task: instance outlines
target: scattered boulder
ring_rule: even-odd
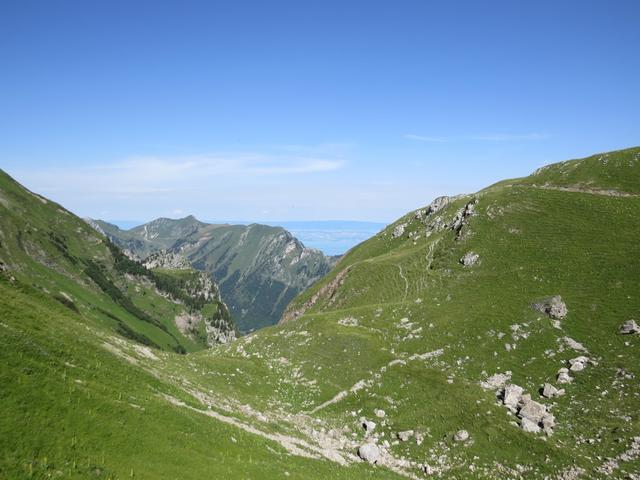
[[[503,402],[506,407],[510,410],[514,412],[516,411],[521,399],[524,389],[516,384],[510,384],[505,387],[503,395]]]
[[[374,412],[375,416],[379,418],[383,418],[386,416],[386,412],[384,410],[380,409],[375,409]]]
[[[462,442],[467,441],[470,437],[468,431],[464,430],[460,430],[455,433],[453,437],[456,442]]]
[[[547,414],[546,407],[542,404],[531,399],[529,395],[521,397],[523,398],[520,410],[519,409],[518,415],[522,418],[526,418],[539,424]]]
[[[562,389],[558,389],[552,385],[548,383],[545,383],[542,389],[541,394],[543,397],[548,398],[552,398],[564,395],[566,390]]]
[[[564,367],[558,370],[556,383],[561,384],[565,384],[570,383],[574,380],[573,379],[569,374],[569,369],[568,369]]]
[[[397,433],[397,435],[398,439],[404,442],[408,441],[414,435],[414,431],[412,430],[408,430],[406,431],[402,431]]]
[[[360,458],[368,463],[375,464],[378,460],[380,456],[380,451],[378,446],[372,443],[367,443],[360,446],[357,453]]]
[[[567,336],[566,335],[563,339],[563,340],[567,346],[568,347],[574,350],[578,351],[587,352],[587,349],[579,342]]]
[[[570,367],[570,371],[577,372],[584,370],[584,369],[589,361],[590,360],[586,357],[584,356],[580,356],[569,360]]]
[[[561,320],[565,318],[568,313],[568,310],[566,305],[562,300],[561,296],[557,295],[546,299],[533,305],[535,309],[547,315],[552,319],[557,320]]]
[[[634,321],[636,320],[628,320],[628,321],[621,325],[618,331],[622,334],[631,334],[640,333],[640,326]]]
[[[473,252],[468,252],[460,259],[460,263],[464,266],[466,267],[475,265],[479,259],[479,254],[477,254]]]

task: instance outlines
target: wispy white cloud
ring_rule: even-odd
[[[469,135],[461,136],[427,136],[411,134],[402,135],[405,139],[430,143],[447,143],[471,141],[490,142],[505,142],[524,141],[543,140],[552,137],[548,134],[535,133],[513,134],[499,133],[495,134]]]
[[[403,138],[411,140],[434,143],[438,143],[451,141],[451,137],[444,137],[426,136],[410,134],[404,134]]]
[[[38,190],[46,193],[73,190],[79,193],[93,196],[101,194],[110,194],[125,197],[151,197],[186,190],[209,190],[224,181],[233,182],[255,178],[275,178],[326,173],[340,169],[346,164],[343,159],[306,157],[298,155],[276,155],[249,153],[231,153],[177,157],[134,157],[110,163],[81,166],[18,170],[16,175]]]

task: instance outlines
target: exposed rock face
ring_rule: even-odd
[[[446,196],[441,196],[433,200],[427,209],[427,214],[431,214],[435,213],[439,211],[448,205],[450,201],[450,197]]]
[[[514,412],[516,411],[522,395],[524,390],[521,386],[510,384],[505,386],[503,397],[503,402],[506,407],[510,410]]]
[[[462,229],[467,223],[467,219],[472,216],[476,215],[475,208],[476,204],[478,203],[478,199],[474,199],[469,202],[457,212],[452,221],[450,225],[451,230],[454,230],[457,234],[457,238],[459,238],[461,234]]]
[[[565,318],[568,313],[567,307],[560,296],[554,296],[534,304],[534,308],[542,313],[546,314],[551,318],[557,320],[561,320]]]
[[[406,223],[402,223],[402,224],[397,225],[394,229],[392,233],[392,238],[397,238],[403,235],[405,231],[405,229],[407,225]]]
[[[378,446],[372,443],[367,443],[362,445],[358,449],[358,456],[363,460],[369,463],[374,464],[379,460],[380,456],[380,451]]]
[[[149,269],[159,268],[174,269],[186,269],[191,268],[189,261],[182,255],[164,250],[159,251],[151,254],[142,262],[144,266]]]
[[[624,323],[624,324],[620,326],[619,332],[622,334],[632,334],[639,333],[640,331],[640,326],[634,321],[636,320],[629,320]]]
[[[412,430],[408,430],[406,431],[402,431],[397,434],[398,439],[404,442],[408,441],[414,435],[414,431]]]
[[[453,437],[456,442],[462,442],[467,441],[470,437],[468,431],[464,430],[460,430],[455,433]]]
[[[467,267],[475,265],[479,259],[479,254],[472,252],[467,252],[460,260],[460,262],[463,266]]]

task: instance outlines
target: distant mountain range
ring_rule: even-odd
[[[162,250],[183,254],[196,269],[210,273],[219,285],[222,297],[228,306],[239,330],[245,332],[277,323],[289,301],[328,272],[338,259],[326,256],[321,251],[306,247],[288,231],[283,228],[257,224],[245,225],[211,224],[199,221],[193,215],[180,219],[160,218],[125,231],[115,225],[99,220],[94,220],[94,225],[115,243],[140,258],[145,258],[155,251]]]
[[[342,220],[300,221],[274,221],[260,222],[238,221],[207,221],[207,223],[218,224],[249,225],[253,223],[261,223],[266,225],[283,227],[290,232],[307,247],[319,249],[326,255],[334,256],[343,254],[355,246],[371,237],[383,229],[388,224],[377,222]],[[139,220],[105,220],[123,230],[129,230],[145,223]]]

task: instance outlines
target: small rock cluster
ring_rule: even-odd
[[[532,433],[538,433],[542,431],[547,435],[552,435],[555,424],[555,416],[549,412],[546,406],[533,400],[529,394],[525,394],[523,388],[514,384],[507,384],[499,394],[503,404],[512,412],[516,414],[520,420],[520,426],[524,431]]]
[[[589,363],[594,364],[597,363],[585,356],[579,356],[568,361],[570,367],[563,367],[558,370],[557,374],[557,378],[556,382],[559,384],[565,384],[573,382],[573,377],[571,377],[570,373],[575,372],[579,372],[585,369]]]

